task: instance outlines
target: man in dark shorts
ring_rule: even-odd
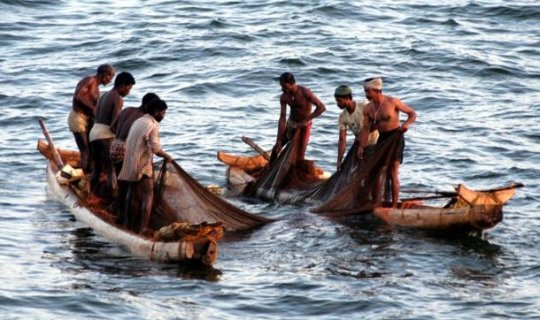
[[[358,156],[361,160],[364,156],[364,152],[369,134],[373,130],[378,130],[380,135],[377,144],[379,145],[384,142],[387,138],[397,131],[405,133],[416,118],[416,113],[414,109],[404,103],[400,99],[382,94],[382,78],[371,78],[364,81],[364,89],[366,97],[370,102],[364,108],[363,112],[364,116],[362,130],[360,134],[360,146],[358,149]],[[399,167],[403,160],[403,152],[405,144],[402,134],[400,141],[392,162],[391,174],[392,190],[392,207],[396,208],[398,203],[400,186],[399,177]],[[400,123],[399,112],[407,113],[407,120],[402,124]]]
[[[310,89],[296,84],[294,76],[290,72],[285,72],[280,77],[280,85],[283,92],[280,97],[280,104],[281,110],[278,125],[278,131],[275,145],[272,151],[271,162],[276,159],[282,148],[292,136],[293,130],[301,130],[302,137],[301,142],[302,143],[298,150],[297,159],[298,164],[304,160],[305,153],[309,139],[312,120],[322,114],[326,109],[324,104],[314,95]],[[290,115],[288,121],[286,116],[287,112],[287,105],[290,105]],[[312,113],[312,105],[316,105],[316,109]]]

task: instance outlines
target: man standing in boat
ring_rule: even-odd
[[[364,155],[364,151],[367,145],[369,133],[375,130],[379,130],[379,135],[378,146],[395,133],[398,132],[405,133],[416,118],[416,113],[414,109],[404,103],[399,99],[394,97],[383,95],[382,90],[383,82],[381,77],[365,79],[363,86],[366,98],[370,101],[363,109],[364,118],[360,138],[360,145],[358,149],[358,158],[363,159]],[[392,202],[392,207],[396,208],[398,203],[400,186],[399,177],[399,167],[403,160],[403,154],[405,143],[402,133],[396,152],[393,156],[391,164]],[[407,114],[407,119],[402,125],[400,122],[400,111]]]
[[[92,170],[90,149],[89,134],[94,122],[96,106],[100,94],[99,85],[106,85],[110,83],[115,74],[115,70],[110,64],[103,64],[98,67],[95,75],[85,77],[77,83],[72,100],[72,109],[68,116],[68,127],[73,134],[80,153],[81,167],[86,174]]]
[[[135,121],[131,127],[126,142],[126,148],[124,160],[118,179],[128,183],[124,217],[127,219],[127,226],[131,229],[142,234],[146,233],[148,228],[152,209],[154,180],[153,167],[153,156],[154,154],[165,159],[168,162],[172,161],[172,157],[167,153],[162,150],[159,138],[159,124],[165,116],[167,108],[167,104],[162,100],[158,99],[153,99],[148,104],[147,108],[148,113]]]
[[[314,95],[310,89],[296,84],[293,74],[286,72],[280,75],[280,85],[282,89],[282,93],[280,99],[280,116],[278,124],[278,131],[275,145],[273,148],[270,162],[276,159],[283,146],[291,139],[295,130],[301,130],[301,144],[299,147],[297,157],[297,163],[304,161],[305,153],[309,139],[312,120],[322,114],[325,110],[324,104]],[[286,116],[287,112],[287,105],[290,105],[290,115],[288,121]],[[312,112],[312,105],[316,105],[316,110]]]
[[[95,122],[90,132],[89,138],[91,143],[94,163],[94,167],[90,184],[92,193],[98,195],[98,189],[101,173],[105,172],[107,176],[106,190],[104,194],[109,196],[112,195],[114,178],[113,167],[110,157],[110,146],[115,134],[109,129],[112,122],[120,112],[123,106],[123,98],[129,94],[135,82],[134,76],[127,72],[121,72],[115,79],[114,88],[100,97],[97,104]]]
[[[143,96],[141,104],[139,107],[132,107],[124,108],[120,113],[113,121],[111,125],[111,130],[115,135],[110,148],[110,155],[116,174],[119,175],[124,160],[125,152],[125,142],[131,127],[136,120],[148,113],[147,106],[150,101],[154,99],[159,99],[159,96],[154,93],[148,93]],[[117,214],[118,212],[117,224],[123,224],[126,220],[124,216],[125,212],[124,208],[126,195],[127,195],[127,186],[125,181],[119,180],[118,181]]]
[[[338,120],[339,132],[337,163],[336,167],[337,171],[341,171],[342,168],[343,156],[346,150],[347,128],[355,135],[355,141],[351,150],[354,150],[354,147],[358,145],[358,143],[364,119],[363,112],[364,107],[370,102],[368,101],[353,101],[352,90],[348,85],[340,85],[335,90],[334,96],[338,107],[342,110]],[[377,130],[373,130],[369,135],[367,145],[374,145],[377,141],[379,134]]]

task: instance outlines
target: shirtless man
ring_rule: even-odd
[[[106,85],[110,83],[115,74],[115,70],[110,64],[103,64],[98,67],[95,75],[91,76],[87,76],[78,82],[72,100],[72,109],[69,114],[68,119],[68,125],[73,134],[81,156],[81,166],[85,173],[90,173],[91,167],[89,133],[93,125],[95,114],[96,104],[100,94],[99,85]]]
[[[324,104],[314,95],[310,89],[296,84],[294,76],[290,72],[285,72],[280,77],[280,84],[283,93],[280,98],[280,102],[281,110],[278,125],[278,131],[275,145],[272,151],[271,162],[276,159],[284,144],[286,144],[292,137],[295,129],[301,130],[302,139],[301,146],[299,147],[297,159],[301,163],[304,159],[305,153],[309,139],[312,120],[320,115],[326,110]],[[288,120],[286,119],[287,105],[290,105],[290,116]],[[313,103],[316,107],[315,111],[311,112]]]
[[[340,85],[335,90],[334,96],[338,107],[342,110],[338,120],[339,132],[338,149],[336,170],[340,171],[342,166],[343,156],[346,150],[347,128],[355,135],[355,144],[358,144],[359,139],[364,117],[363,112],[364,107],[370,102],[366,101],[354,101],[352,95],[352,89],[346,85]],[[369,135],[367,145],[374,145],[377,141],[379,134],[377,130],[373,130]]]
[[[109,196],[112,196],[114,178],[113,177],[113,166],[110,157],[110,145],[114,137],[114,133],[109,129],[112,122],[120,112],[123,106],[123,98],[129,94],[135,82],[134,76],[127,72],[122,72],[115,78],[114,88],[108,92],[104,93],[98,100],[96,111],[96,117],[94,125],[91,130],[89,137],[91,144],[94,163],[94,167],[90,184],[92,193],[98,194],[97,186],[99,185],[100,176],[103,171],[107,174],[107,181],[105,193]]]
[[[358,150],[358,156],[361,160],[364,155],[364,150],[366,146],[369,133],[373,130],[378,130],[380,135],[378,142],[380,144],[397,130],[405,133],[416,118],[416,113],[414,109],[404,103],[398,98],[387,96],[382,94],[382,78],[369,78],[364,81],[364,89],[366,98],[370,101],[364,108],[363,113],[364,117],[363,126],[360,136],[360,146]],[[396,209],[399,196],[400,185],[399,178],[399,167],[403,159],[403,152],[405,144],[403,135],[393,159],[391,171],[392,193],[392,207]],[[402,124],[400,123],[399,112],[407,113],[407,120]]]

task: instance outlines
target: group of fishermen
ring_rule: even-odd
[[[90,186],[91,194],[99,198],[114,198],[117,205],[117,222],[139,233],[147,233],[153,200],[153,158],[154,154],[170,162],[173,158],[160,147],[158,123],[166,116],[167,104],[155,93],[146,93],[139,107],[123,108],[123,98],[129,95],[136,79],[128,72],[121,72],[116,76],[113,89],[100,95],[99,86],[109,84],[117,72],[111,64],[103,64],[98,67],[95,75],[86,76],[78,82],[73,96],[72,109],[68,117],[68,125],[73,134],[81,156],[81,165],[86,175],[91,173]],[[347,129],[351,130],[358,145],[357,157],[363,160],[366,147],[382,142],[396,130],[406,132],[416,118],[416,111],[401,100],[382,94],[382,78],[365,79],[363,84],[366,101],[354,101],[352,89],[346,85],[341,85],[335,89],[334,96],[338,107],[343,110],[339,117],[339,137],[336,169],[340,171],[346,146]],[[290,139],[293,131],[300,130],[301,144],[298,149],[297,161],[303,161],[309,139],[313,119],[319,116],[326,110],[325,106],[308,87],[297,85],[293,74],[286,72],[279,77],[282,94],[280,98],[280,113],[276,142],[273,148],[270,163],[277,158],[282,148]],[[397,206],[399,191],[399,167],[403,159],[404,139],[402,138],[392,163],[392,206]],[[405,123],[400,122],[400,111],[408,115]],[[106,183],[99,183],[103,172],[107,176]],[[289,109],[289,116],[287,120],[287,105]]]
[[[382,94],[383,80],[379,77],[364,79],[363,85],[364,93],[367,100],[360,101],[353,99],[353,90],[347,85],[341,85],[336,88],[334,94],[336,104],[342,111],[339,117],[339,135],[336,170],[341,171],[346,145],[347,128],[355,135],[355,142],[358,146],[357,157],[364,160],[366,147],[374,145],[376,147],[390,137],[397,131],[406,132],[416,119],[416,113],[414,109],[397,98]],[[281,109],[276,142],[272,152],[270,163],[276,158],[282,147],[290,138],[293,130],[300,130],[302,145],[298,147],[297,161],[303,161],[309,138],[313,119],[321,115],[325,110],[324,104],[306,87],[296,84],[293,74],[287,72],[280,75],[280,85],[282,89],[280,100]],[[399,176],[399,167],[402,162],[405,143],[403,135],[400,135],[400,140],[391,159],[391,167],[392,207],[397,207],[400,187]],[[406,122],[400,123],[400,112],[406,113],[407,117]],[[290,117],[286,118],[287,104],[290,109]],[[316,107],[312,113],[312,104]]]
[[[117,207],[117,223],[140,233],[146,233],[149,223],[153,198],[153,158],[154,154],[170,162],[173,158],[162,150],[159,139],[159,124],[165,116],[168,105],[157,95],[151,92],[144,95],[140,107],[123,108],[123,98],[129,95],[136,79],[128,72],[121,72],[116,76],[113,88],[108,92],[100,94],[99,86],[109,84],[117,73],[112,65],[106,64],[99,66],[95,75],[86,76],[78,82],[73,96],[72,107],[68,117],[68,125],[74,136],[81,156],[81,165],[85,174],[91,174],[90,191],[94,199],[113,199]],[[105,183],[100,182],[103,172],[107,178]]]

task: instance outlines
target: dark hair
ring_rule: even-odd
[[[167,106],[166,102],[158,98],[154,98],[148,102],[146,109],[148,113],[148,114],[152,114],[155,112],[159,112],[165,110],[167,110],[168,106]]]
[[[140,107],[144,113],[147,113],[148,105],[149,102],[154,99],[159,99],[159,96],[156,94],[151,92],[146,94],[145,94],[142,99],[141,105]]]
[[[108,64],[103,64],[99,66],[98,67],[96,72],[99,76],[100,75],[104,74],[108,72],[114,71],[114,67],[112,65]]]
[[[352,93],[350,93],[348,94],[343,95],[335,94],[334,97],[337,98],[349,98],[347,99],[352,100]]]
[[[133,85],[135,84],[135,80],[131,73],[127,72],[122,72],[117,75],[115,80],[114,87],[118,87],[122,85]]]
[[[292,73],[288,72],[282,73],[279,79],[280,83],[293,84],[295,83],[295,79]]]

